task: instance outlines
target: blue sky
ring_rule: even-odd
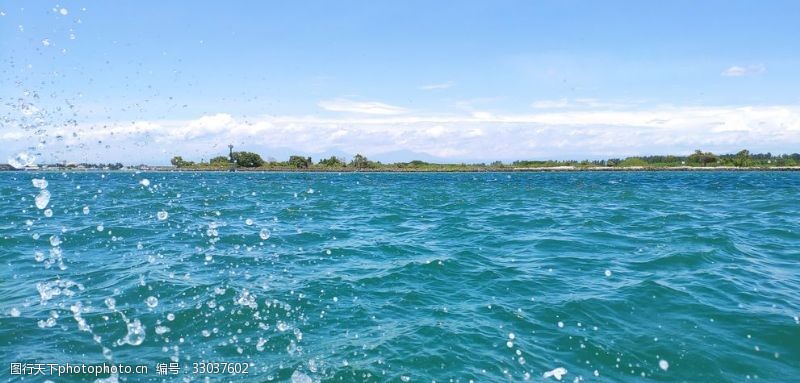
[[[682,153],[700,147],[721,152],[749,148],[756,151],[800,152],[800,75],[799,3],[795,1],[499,1],[185,2],[0,1],[0,116],[0,156],[8,157],[25,150],[43,160],[89,160],[164,163],[175,153],[197,160],[217,154],[226,143],[281,159],[295,152],[317,158],[333,154],[352,157],[357,151],[382,160],[440,159],[454,161],[480,161],[551,158],[598,158],[639,154]]]

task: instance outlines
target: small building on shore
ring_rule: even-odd
[[[141,164],[133,168],[135,168],[140,171],[173,171],[179,169],[175,166],[169,165],[164,166],[158,165],[149,165]]]

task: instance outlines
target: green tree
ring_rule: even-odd
[[[194,165],[194,162],[189,161],[185,161],[181,156],[176,156],[171,159],[170,163],[174,166],[178,168],[186,167],[189,166]]]
[[[230,165],[230,161],[228,157],[224,156],[217,156],[210,159],[209,162],[211,165],[220,166],[225,166]]]
[[[648,163],[644,160],[640,158],[636,157],[629,157],[624,160],[618,163],[618,166],[627,167],[643,167],[648,166]]]
[[[239,166],[250,168],[262,167],[265,163],[259,154],[251,152],[242,151],[233,153],[233,158],[236,164]]]
[[[350,163],[350,166],[361,169],[370,167],[370,163],[368,159],[364,156],[360,154],[356,154]]]
[[[735,166],[744,167],[749,166],[751,163],[751,159],[750,152],[745,149],[738,152],[733,159],[733,162]]]
[[[700,150],[696,150],[693,154],[688,157],[690,163],[696,163],[702,166],[706,166],[709,164],[717,162],[718,159],[717,156],[710,152],[703,152]]]
[[[329,167],[345,167],[346,165],[344,161],[334,156],[329,157],[331,158],[326,159],[322,159],[319,161],[319,165]]]
[[[304,157],[297,155],[293,155],[289,157],[288,165],[300,169],[304,169],[309,168],[313,164],[311,158],[312,157]]]

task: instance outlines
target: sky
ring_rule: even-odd
[[[166,164],[176,154],[195,161],[226,153],[228,144],[281,161],[294,153],[319,159],[333,155],[349,158],[358,153],[386,162],[420,160],[455,162],[481,162],[538,159],[594,159],[654,154],[680,154],[702,149],[722,153],[740,151],[783,153],[800,152],[800,22],[800,1],[502,1],[216,1],[0,1],[0,157],[49,163],[56,161]]]

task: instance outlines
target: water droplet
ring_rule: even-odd
[[[561,321],[560,320],[557,324],[559,328],[563,328],[564,327],[564,323]]]
[[[37,188],[42,189],[44,189],[48,187],[48,181],[45,179],[39,179],[36,178],[32,179],[32,185]]]
[[[313,383],[313,380],[307,375],[299,371],[295,370],[292,374],[291,377],[291,383]]]
[[[667,371],[669,367],[669,363],[665,360],[663,360],[663,359],[659,361],[659,366],[662,370]]]
[[[266,240],[270,238],[270,231],[265,228],[260,231],[259,235],[262,240]]]
[[[604,273],[606,277],[610,277],[612,276],[612,272],[611,271],[607,269]]]
[[[127,332],[126,336],[122,339],[118,340],[117,344],[120,345],[128,344],[134,346],[138,346],[144,341],[145,337],[145,328],[138,319],[134,319],[134,320],[127,323]]]
[[[35,204],[38,209],[45,209],[49,203],[51,197],[51,193],[47,190],[46,189],[42,189],[39,194],[35,197]]]
[[[140,182],[139,182],[142,186],[147,187],[150,185],[150,181],[148,179],[144,178],[145,179],[140,180]]]
[[[53,216],[53,211],[50,209],[46,209],[44,212],[45,217],[47,217],[49,218]]]
[[[60,14],[64,16],[68,15],[68,10],[65,8],[61,8],[59,11]]]
[[[57,236],[51,236],[49,239],[51,246],[56,247],[60,245],[61,241],[59,237]]]
[[[101,223],[101,225],[97,225],[96,229],[98,232],[102,232],[104,231],[104,227]]]
[[[20,310],[16,308],[11,308],[9,312],[10,316],[13,317],[19,317],[21,314]]]
[[[82,211],[84,215],[88,215],[90,211],[90,208],[88,206],[84,206],[82,210]]]
[[[546,379],[550,377],[554,377],[557,380],[561,380],[562,377],[567,374],[567,370],[561,366],[550,371],[545,372],[542,376]]]
[[[169,313],[168,315],[167,313],[167,320],[169,321],[173,321],[175,319],[175,315],[173,313]]]
[[[152,309],[155,308],[158,304],[158,299],[152,295],[145,300],[145,302],[148,307]]]
[[[8,159],[8,164],[13,167],[17,169],[22,169],[31,166],[35,166],[36,157],[26,152],[18,152],[15,156]]]
[[[46,47],[50,46],[51,44],[49,40],[49,39],[45,39],[47,38],[41,40],[42,45]]]
[[[164,211],[159,211],[157,214],[157,218],[162,221],[167,219],[169,215],[168,212]]]
[[[249,307],[253,309],[257,309],[258,305],[256,301],[256,296],[250,293],[248,289],[244,289],[241,293],[235,300],[236,304]]]
[[[248,226],[253,224],[253,220],[249,218],[245,220],[245,224],[248,225]]]

